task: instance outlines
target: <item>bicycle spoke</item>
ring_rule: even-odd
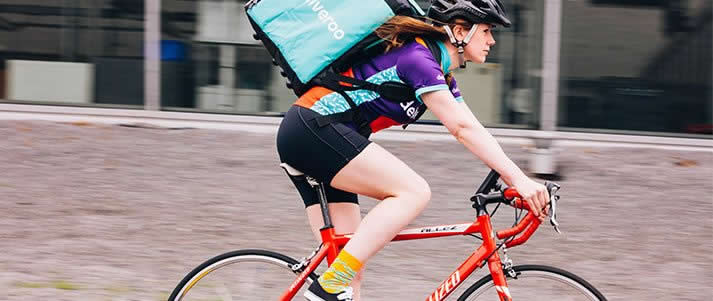
[[[181,291],[184,297],[173,300],[189,301],[236,301],[259,300],[277,300],[297,277],[284,261],[277,259],[259,255],[244,255],[217,261],[199,271],[194,272],[186,284],[177,289],[176,296],[181,296]]]
[[[554,271],[550,268],[544,267],[546,269],[532,268],[519,271],[517,278],[508,278],[508,290],[513,300],[518,301],[526,300],[541,301],[595,301],[606,300],[596,295],[599,294],[586,286],[578,277]],[[497,291],[498,289],[490,279],[485,283],[482,279],[468,290],[459,300],[465,301],[488,300],[499,300]]]

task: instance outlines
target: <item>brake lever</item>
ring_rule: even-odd
[[[553,196],[550,201],[551,205],[551,211],[552,211],[550,219],[550,223],[554,228],[554,229],[558,234],[562,234],[559,228],[559,224],[556,219],[556,203],[559,198],[559,196]]]
[[[561,232],[559,228],[559,224],[556,219],[557,206],[557,202],[560,198],[557,194],[558,190],[560,189],[560,185],[554,183],[546,182],[545,184],[549,191],[550,197],[550,208],[551,212],[550,217],[550,223],[554,228],[554,229],[559,235]]]

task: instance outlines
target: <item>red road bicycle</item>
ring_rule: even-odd
[[[469,235],[482,239],[482,244],[427,297],[426,301],[443,301],[450,295],[477,269],[487,265],[490,273],[468,287],[457,300],[474,300],[580,300],[605,301],[605,297],[587,281],[567,271],[543,265],[513,265],[507,254],[507,249],[522,244],[528,240],[541,224],[513,188],[507,188],[497,182],[500,176],[492,170],[470,200],[476,212],[476,220],[471,223],[440,225],[402,230],[392,241],[402,241],[461,235]],[[321,230],[322,243],[308,256],[299,261],[287,256],[270,251],[250,249],[229,252],[210,259],[191,271],[178,285],[169,297],[169,301],[190,300],[277,300],[284,301],[303,298],[301,293],[319,276],[314,272],[324,259],[330,264],[350,238],[351,234],[335,234],[329,214],[323,184],[286,165],[282,165],[291,176],[305,176],[318,193],[325,225]],[[515,221],[512,228],[495,232],[492,227],[491,217],[502,203],[516,208]],[[558,224],[556,220],[559,184],[545,183],[550,193],[550,224],[559,232]],[[488,212],[488,205],[496,205],[492,212]],[[391,299],[402,299],[391,295]]]

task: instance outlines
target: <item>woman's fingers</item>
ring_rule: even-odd
[[[538,189],[531,196],[524,198],[530,206],[532,212],[542,221],[544,220],[548,213],[547,207],[549,202],[548,192],[542,185],[542,188]]]
[[[531,212],[541,220],[543,220],[548,213],[547,207],[549,203],[549,194],[546,187],[543,185],[535,182],[528,178],[524,178],[520,183],[515,186],[522,198],[524,200],[528,203]]]
[[[535,197],[530,197],[526,199],[526,200],[529,206],[530,206],[531,212],[533,212],[535,216],[540,216],[541,208],[539,203]]]
[[[545,215],[547,214],[546,209],[546,207],[549,201],[548,194],[548,193],[546,189],[544,189],[539,191],[539,195],[540,199],[542,212],[546,213],[545,214]]]

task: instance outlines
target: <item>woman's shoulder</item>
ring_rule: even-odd
[[[433,55],[427,46],[416,40],[411,41],[407,42],[402,46],[398,48],[400,48],[399,58],[399,62],[408,64],[430,62],[437,63]]]

